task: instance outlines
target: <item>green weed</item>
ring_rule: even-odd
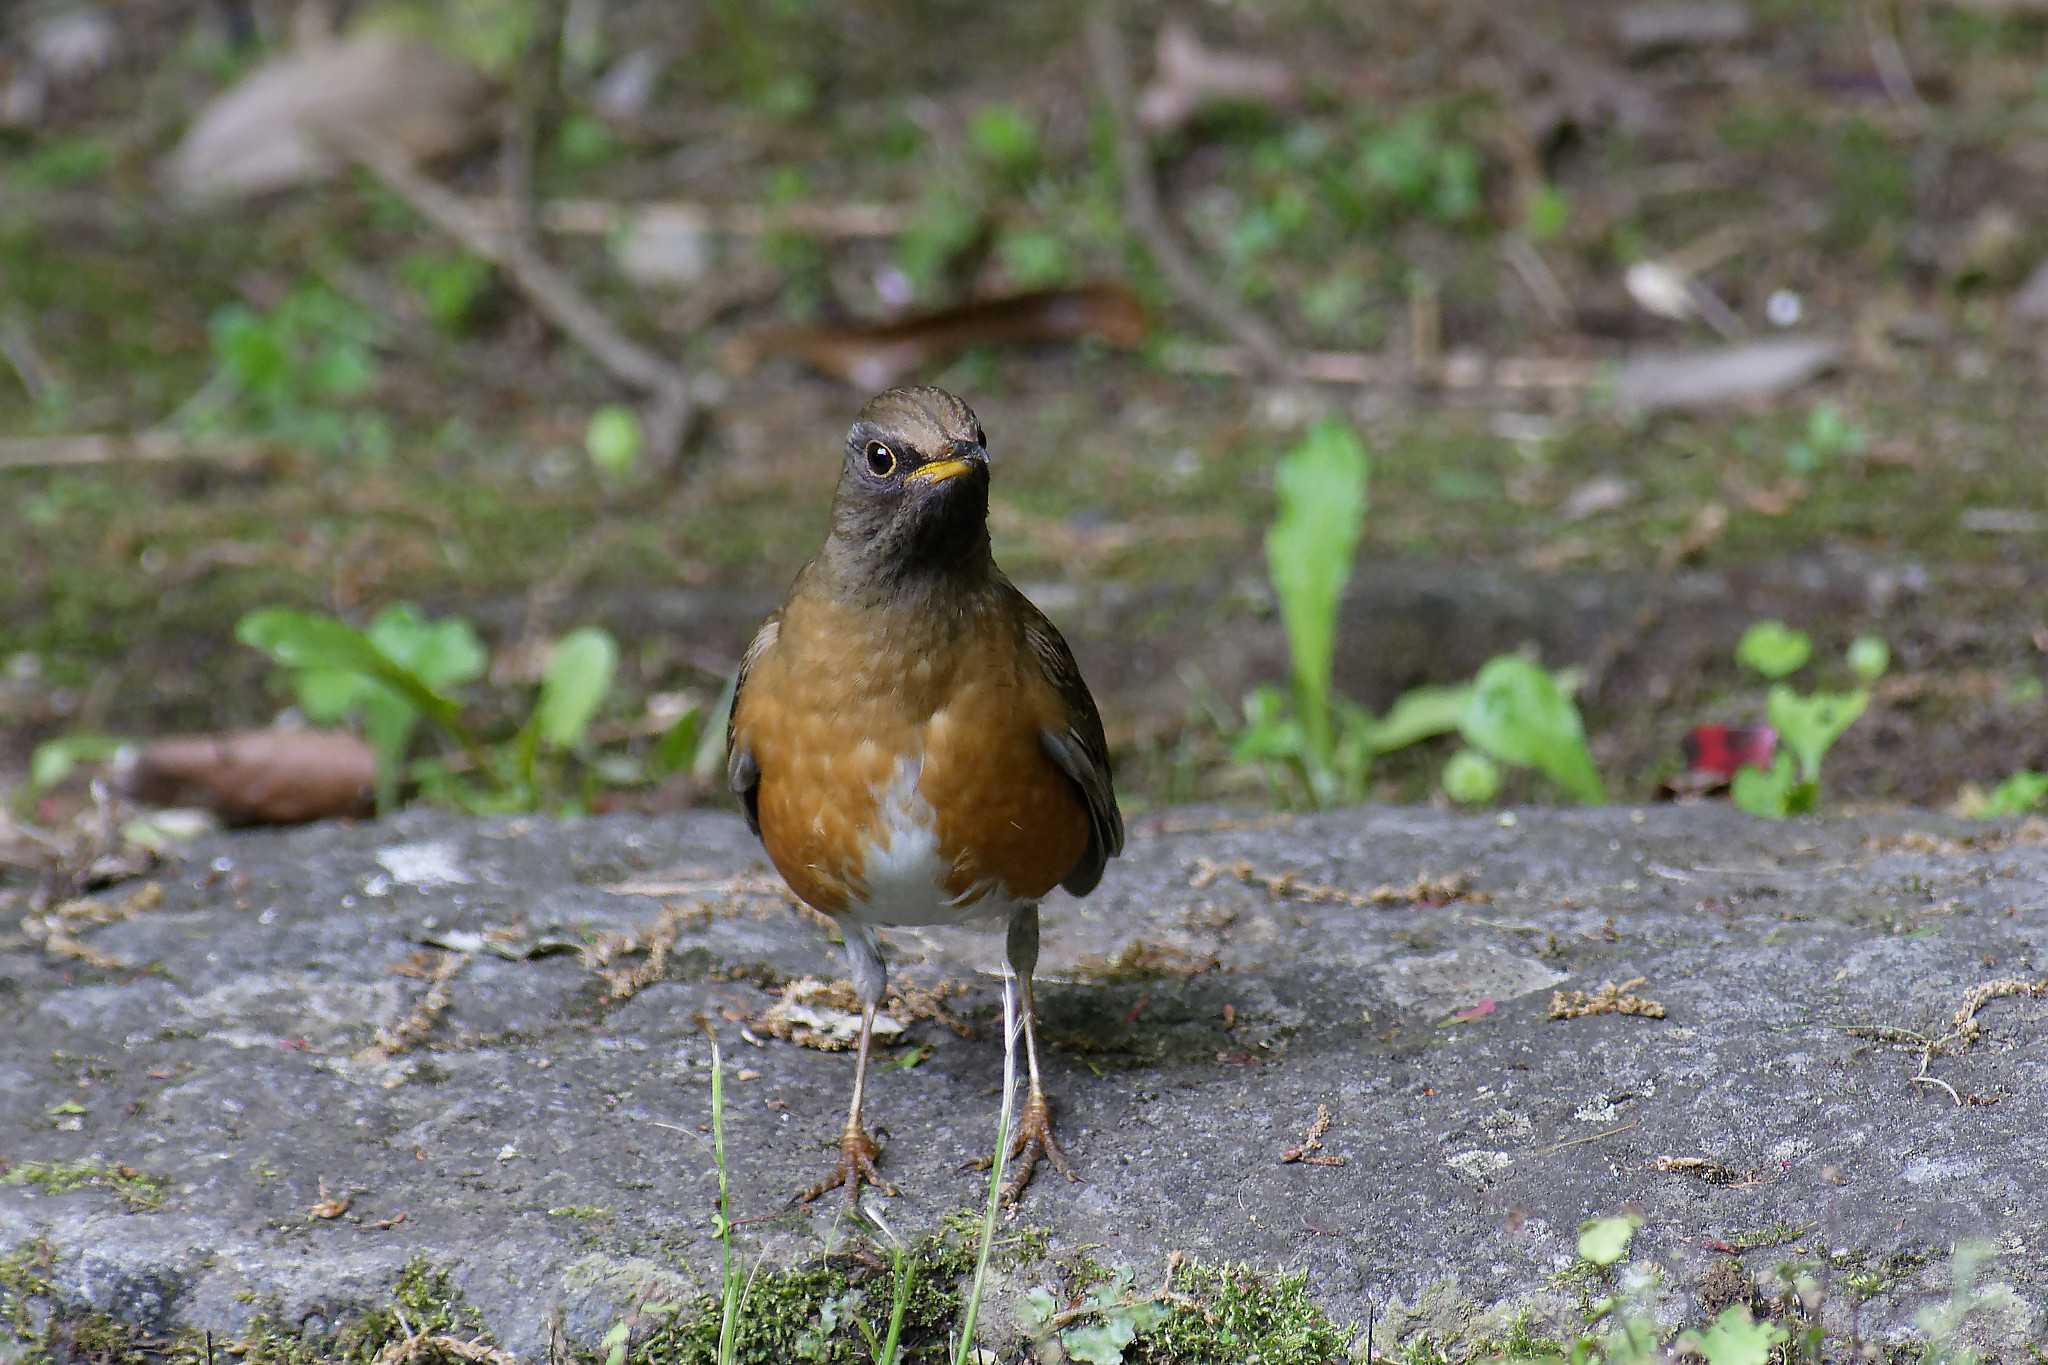
[[[324,288],[307,284],[293,291],[266,313],[236,302],[215,311],[209,327],[216,371],[199,396],[186,406],[185,420],[198,431],[239,430],[331,454],[381,457],[391,451],[392,431],[381,414],[352,406],[375,390],[381,372],[376,347],[383,329],[369,312]]]
[[[429,799],[471,810],[526,810],[559,798],[561,771],[570,757],[583,753],[592,721],[610,692],[618,660],[618,647],[608,632],[592,626],[572,631],[555,642],[526,721],[509,737],[487,743],[453,691],[484,676],[489,657],[470,624],[456,617],[431,622],[407,603],[385,609],[364,631],[322,614],[275,608],[250,613],[237,625],[237,639],[264,653],[284,669],[298,705],[313,721],[359,723],[377,756],[379,807],[391,808],[408,776]],[[462,746],[463,760],[407,759],[422,721],[434,725]],[[656,751],[656,760],[694,751],[702,720],[692,712],[681,717]],[[586,781],[595,780],[599,768],[583,754]]]
[[[1826,753],[1868,706],[1870,685],[1889,667],[1889,648],[1874,637],[1862,637],[1852,644],[1845,661],[1863,686],[1844,692],[1800,692],[1782,680],[1806,665],[1811,656],[1811,638],[1774,620],[1752,625],[1737,646],[1736,660],[1773,681],[1767,695],[1766,716],[1784,746],[1768,770],[1745,766],[1735,774],[1731,795],[1739,809],[1771,819],[1812,812],[1819,805],[1821,768]]]

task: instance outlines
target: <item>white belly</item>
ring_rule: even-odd
[[[1021,903],[999,885],[983,883],[958,896],[949,896],[945,888],[953,868],[941,857],[935,811],[919,790],[920,762],[906,758],[899,760],[889,781],[877,793],[877,835],[865,848],[862,880],[865,893],[850,896],[847,911],[870,924],[913,926],[954,924],[983,919],[1005,919]]]

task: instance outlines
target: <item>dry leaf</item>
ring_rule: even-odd
[[[745,374],[770,357],[789,356],[865,390],[883,389],[914,373],[927,370],[971,347],[1002,344],[1069,343],[1089,338],[1127,349],[1141,344],[1148,329],[1143,305],[1129,289],[1117,284],[1096,284],[1073,289],[1035,291],[975,301],[953,308],[910,316],[883,324],[763,329],[741,335],[726,347],[723,360],[729,370]]]
[[[136,800],[156,806],[204,806],[230,824],[287,824],[369,813],[375,781],[375,755],[366,743],[352,735],[336,731],[261,730],[212,736],[177,737],[147,744],[120,775],[121,788]]]

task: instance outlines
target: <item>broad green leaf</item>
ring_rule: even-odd
[[[1023,1295],[1023,1303],[1018,1312],[1019,1323],[1030,1333],[1035,1333],[1048,1324],[1057,1311],[1057,1301],[1051,1293],[1041,1286],[1034,1286]]]
[[[587,427],[585,441],[587,453],[593,464],[604,474],[615,477],[624,477],[632,472],[641,458],[644,442],[640,420],[633,410],[622,405],[612,404],[601,407],[594,412]]]
[[[1791,629],[1779,621],[1769,620],[1753,624],[1746,630],[1737,647],[1735,656],[1738,662],[1773,680],[1780,679],[1796,671],[1806,663],[1811,653],[1811,641],[1806,633]]]
[[[1737,770],[1732,781],[1731,798],[1739,809],[1757,817],[1779,819],[1794,813],[1794,796],[1800,784],[1791,754],[1780,752],[1768,771],[1748,764]]]
[[[1276,687],[1260,686],[1247,695],[1244,702],[1245,725],[1233,743],[1232,756],[1238,762],[1299,761],[1305,758],[1303,730],[1298,720],[1290,713],[1284,694]]]
[[[1634,1233],[1641,1223],[1640,1217],[1631,1214],[1588,1220],[1580,1225],[1577,1249],[1580,1258],[1598,1266],[1611,1266],[1620,1261],[1625,1254]]]
[[[383,683],[444,726],[456,722],[458,706],[413,671],[394,660],[364,633],[324,615],[277,608],[255,611],[243,617],[237,626],[237,639],[269,655],[275,661],[289,668],[358,673]]]
[[[2002,781],[1969,813],[1979,818],[1988,818],[2026,814],[2048,805],[2048,772],[2018,770]]]
[[[1453,801],[1468,805],[1480,805],[1492,802],[1498,795],[1502,779],[1497,765],[1484,754],[1472,749],[1462,749],[1448,761],[1441,776],[1441,784],[1444,791]]]
[[[367,635],[391,660],[415,674],[430,687],[438,690],[469,683],[483,676],[488,663],[487,651],[469,623],[457,616],[431,622],[409,603],[399,603],[385,609],[371,622]]]
[[[1374,727],[1373,743],[1376,753],[1385,754],[1438,735],[1455,732],[1469,704],[1472,688],[1469,684],[1418,686],[1403,693]]]
[[[1866,692],[1802,694],[1783,684],[1774,684],[1767,697],[1767,716],[1799,763],[1803,781],[1818,784],[1824,754],[1865,709],[1870,695]]]
[[[1846,659],[1852,671],[1865,684],[1873,683],[1888,670],[1891,658],[1888,644],[1880,637],[1873,635],[1862,635],[1852,641],[1846,653]]]
[[[1682,1333],[1676,1344],[1680,1351],[1702,1356],[1711,1365],[1768,1365],[1773,1348],[1789,1340],[1788,1330],[1774,1323],[1755,1321],[1746,1305],[1729,1305],[1717,1316],[1704,1333],[1695,1330]]]
[[[704,713],[701,707],[691,706],[676,718],[655,746],[650,762],[651,774],[658,778],[684,771],[691,766],[704,728]]]
[[[1022,177],[1034,170],[1040,158],[1040,141],[1037,123],[1031,115],[1015,104],[998,103],[985,106],[971,115],[968,126],[969,142],[977,156],[1009,175]]]
[[[534,716],[541,740],[554,747],[565,749],[576,747],[611,686],[618,658],[618,648],[609,633],[598,627],[584,627],[561,638],[551,650]]]
[[[1289,642],[1299,712],[1311,756],[1327,768],[1333,741],[1329,703],[1334,654],[1336,613],[1356,555],[1367,504],[1367,453],[1357,434],[1346,423],[1333,419],[1318,424],[1277,466],[1278,513],[1264,540],[1269,568]]]
[[[1586,745],[1583,726],[1577,706],[1548,671],[1526,658],[1505,654],[1486,663],[1473,683],[1473,692],[1459,727],[1467,743],[1506,763],[1537,768],[1584,804],[1604,803],[1605,789]]]
[[[95,763],[111,760],[127,741],[113,737],[87,734],[62,737],[39,744],[31,757],[29,788],[33,791],[45,791],[64,781],[79,763]]]
[[[1061,1334],[1060,1341],[1070,1359],[1088,1365],[1124,1365],[1124,1347],[1129,1346],[1136,1336],[1136,1324],[1126,1315],[1111,1313],[1098,1322],[1071,1328]]]

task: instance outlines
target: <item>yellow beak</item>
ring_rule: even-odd
[[[974,466],[973,462],[965,459],[949,459],[928,463],[910,472],[906,477],[906,481],[919,481],[930,484],[939,484],[970,472]]]

